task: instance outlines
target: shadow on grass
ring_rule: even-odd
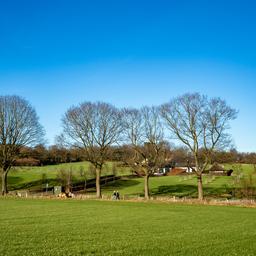
[[[186,184],[163,185],[153,189],[152,188],[150,192],[151,196],[165,196],[188,197],[197,197],[197,186],[195,182],[196,185]],[[13,190],[41,190],[45,188],[45,182],[43,185],[41,179],[29,182],[24,182],[26,181],[19,177],[13,177],[9,176],[8,179],[8,187],[10,191]],[[121,179],[109,182],[101,186],[105,192],[111,192],[115,190],[121,190],[130,187],[139,185],[141,182],[135,179],[129,178],[121,178]],[[233,188],[229,186],[225,185],[217,187],[212,186],[209,184],[204,186],[203,190],[205,196],[216,197],[227,194],[232,194]],[[47,183],[49,184],[49,189],[59,182],[55,179],[47,179]],[[128,193],[131,195],[137,195],[144,196],[143,186],[138,192],[138,187],[134,193]],[[95,184],[92,186],[87,188],[88,192],[95,192]],[[82,182],[79,180],[74,180],[73,186],[76,186]],[[84,190],[83,188],[80,190]]]
[[[12,190],[16,189],[16,187],[17,185],[15,184],[20,184],[24,179],[20,177],[16,177],[8,176],[7,178],[7,182],[8,190]],[[2,181],[0,177],[0,186],[1,188]]]
[[[182,185],[179,184],[175,185],[168,185],[160,186],[157,188],[151,190],[151,195],[153,196],[157,196],[161,195],[166,196],[168,195],[173,196],[192,196],[196,194],[197,192],[197,186],[193,185]]]
[[[9,190],[15,190],[32,189],[41,189],[45,187],[45,183],[42,183],[42,179],[24,183],[20,183],[22,179],[18,182],[10,182],[8,188],[9,186]],[[47,183],[51,186],[51,185],[56,183],[56,179],[47,179]],[[14,178],[16,178],[15,176]],[[8,180],[9,182],[9,179]]]
[[[187,197],[196,197],[198,189],[196,185],[195,185],[176,184],[178,185],[171,185],[159,186],[158,188],[154,189],[151,190],[151,195],[154,196],[168,196]],[[226,193],[230,193],[231,189],[227,187],[224,186],[216,188],[217,187],[204,187],[203,189],[205,197],[206,196],[219,196]]]
[[[105,189],[103,190],[110,191],[120,189],[132,186],[135,186],[139,184],[140,182],[136,180],[132,179],[119,179],[121,180],[117,180],[109,183],[103,186],[101,186]]]
[[[223,185],[222,186],[216,187],[210,187],[212,186],[206,187],[204,189],[204,195],[207,196],[212,196],[223,197],[221,196],[227,197],[227,195],[232,195],[232,191],[234,190],[234,187]]]
[[[10,186],[14,186],[16,184],[21,183],[24,179],[20,177],[14,176],[8,176],[7,181],[8,179],[8,183]]]

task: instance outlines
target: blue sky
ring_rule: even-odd
[[[15,94],[26,97],[36,109],[45,128],[49,143],[54,143],[54,138],[61,130],[61,118],[69,106],[84,101],[107,101],[119,107],[161,104],[176,96],[186,92],[199,92],[212,96],[220,96],[239,111],[238,119],[232,123],[231,131],[238,151],[256,151],[256,120],[255,116],[256,76],[256,19],[255,15],[256,5],[253,1],[170,1],[141,1],[110,1],[46,1],[10,1],[0,1],[0,95]]]

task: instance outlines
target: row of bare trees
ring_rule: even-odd
[[[103,166],[108,159],[113,146],[124,145],[128,148],[130,153],[123,160],[133,168],[145,177],[145,198],[149,199],[149,176],[170,160],[169,145],[166,138],[177,140],[187,148],[192,156],[195,164],[194,171],[198,178],[198,198],[203,199],[202,175],[211,160],[214,153],[217,149],[224,149],[231,143],[230,136],[225,132],[228,130],[230,121],[236,118],[237,111],[228,106],[221,98],[210,98],[196,93],[194,94],[187,94],[173,99],[168,103],[158,107],[143,107],[139,109],[119,109],[109,104],[100,102],[96,103],[85,102],[67,110],[62,120],[63,128],[63,133],[59,136],[58,141],[66,145],[78,148],[84,152],[85,159],[95,167],[96,173],[96,185],[97,197],[101,198],[100,177]],[[15,96],[1,97],[0,104],[0,132],[2,136],[0,142],[1,151],[0,160],[0,166],[2,170],[3,181],[2,190],[3,195],[7,192],[6,181],[7,174],[21,147],[32,144],[42,137],[42,130],[34,110],[25,100]],[[6,151],[11,146],[14,150],[7,165]],[[17,139],[14,134],[19,134],[23,139]],[[12,128],[5,128],[11,126]]]
[[[167,129],[172,137],[186,146],[192,155],[195,165],[193,169],[198,179],[198,198],[203,200],[202,174],[210,163],[214,152],[218,149],[225,149],[231,142],[230,135],[226,133],[229,127],[229,122],[237,117],[237,111],[228,106],[225,101],[219,98],[214,98],[210,99],[206,96],[197,93],[193,94],[186,94],[180,97],[174,98],[170,102],[159,107],[144,107],[140,109],[126,109],[118,110],[114,106],[104,103],[92,103],[86,102],[70,109],[66,113],[63,119],[63,125],[64,129],[62,138],[67,138],[70,145],[76,146],[84,149],[88,160],[96,167],[96,183],[97,197],[101,197],[100,182],[100,176],[102,167],[106,160],[110,146],[120,143],[129,145],[132,149],[133,153],[128,161],[132,167],[137,169],[144,174],[145,180],[145,198],[149,198],[149,189],[148,182],[150,175],[163,165],[164,162],[169,161],[167,151],[167,144],[164,139]]]

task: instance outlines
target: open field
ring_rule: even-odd
[[[74,163],[48,166],[38,167],[17,167],[13,170],[10,171],[8,178],[10,190],[17,190],[42,188],[42,176],[45,175],[50,186],[58,184],[57,175],[61,169],[68,170],[72,170],[74,177],[74,182],[84,181],[79,171],[84,170],[88,179],[93,177],[89,169],[90,169],[88,162],[80,162],[78,163]],[[197,197],[197,181],[195,176],[191,175],[186,176],[175,176],[153,177],[150,178],[150,191],[152,196],[165,196],[188,197]],[[234,173],[232,177],[222,176],[215,176],[205,175],[203,179],[204,192],[206,197],[223,197],[232,196],[232,190],[237,184],[235,183],[238,176],[242,174],[246,176],[251,173],[255,172],[254,167],[246,164],[240,165],[235,165],[227,164],[225,169],[233,169]],[[118,190],[121,194],[129,197],[138,196],[143,196],[144,184],[143,178],[130,178],[124,177],[121,179],[103,186],[102,187],[103,194],[110,196],[114,190]],[[131,174],[130,168],[116,167],[116,176],[122,176]],[[113,174],[113,163],[109,162],[103,170],[102,175]],[[87,190],[87,193],[95,193],[94,188]],[[256,179],[254,185],[256,188]]]
[[[84,176],[81,176],[81,171],[85,171],[87,179],[93,178],[93,174],[90,170],[90,164],[87,162],[79,162],[75,163],[69,163],[56,165],[52,165],[39,167],[15,167],[9,172],[8,179],[9,187],[11,190],[41,187],[42,185],[42,178],[44,174],[47,179],[50,187],[59,183],[56,179],[58,174],[60,170],[72,171],[75,182],[76,181],[84,180]],[[106,175],[113,174],[113,168],[114,162],[108,162],[103,169],[102,176]],[[124,175],[128,175],[131,173],[129,168],[122,167],[118,167],[116,175],[120,176]]]
[[[165,196],[188,197],[197,197],[197,180],[195,176],[165,176],[161,177],[151,177],[149,181],[150,186],[151,196]],[[107,185],[103,187],[103,194],[110,195],[114,190],[118,190],[122,195],[135,196],[143,196],[144,184],[144,178],[137,178],[133,179],[123,178],[123,179],[112,182]],[[204,177],[204,187],[205,195],[218,196],[222,194],[225,194],[228,188],[231,187],[232,179],[229,177],[216,177],[213,179],[210,177]]]
[[[149,182],[150,184],[151,196],[166,196],[189,197],[197,197],[197,178],[193,175],[171,176],[155,177],[151,177]],[[253,166],[248,164],[239,165],[235,165],[227,164],[225,169],[233,169],[234,173],[232,177],[222,176],[218,176],[204,175],[203,179],[204,195],[212,197],[227,197],[227,193],[231,193],[232,189],[237,186],[236,181],[237,176],[242,173],[244,176],[248,176],[250,174],[254,172]],[[143,196],[144,182],[143,178],[130,179],[125,178],[113,182],[102,188],[105,194],[111,194],[114,190],[118,190],[121,194],[126,195],[130,195]],[[254,187],[256,187],[256,183],[255,174],[254,175]]]
[[[256,249],[256,217],[256,209],[252,208],[208,206],[196,206],[156,203],[109,202],[101,201],[51,200],[32,200],[0,199],[0,247],[0,255],[6,256],[47,255],[178,255],[255,255]]]

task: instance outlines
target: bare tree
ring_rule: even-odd
[[[98,198],[101,198],[101,191],[100,182],[101,172],[104,164],[108,158],[109,150],[111,145],[115,145],[119,141],[121,130],[121,120],[119,111],[112,105],[105,103],[95,103],[85,102],[76,107],[71,107],[66,113],[62,121],[63,123],[64,135],[69,141],[74,146],[84,149],[87,160],[92,164],[93,164],[96,170],[96,193]]]
[[[203,197],[202,174],[210,163],[213,154],[216,149],[223,149],[230,145],[231,140],[229,134],[225,133],[229,127],[229,122],[237,117],[237,111],[227,105],[225,101],[219,98],[208,99],[206,96],[196,93],[194,94],[184,94],[183,96],[172,99],[170,102],[161,106],[161,114],[166,123],[167,127],[173,136],[184,144],[191,152],[194,158],[195,165],[194,172],[196,173],[198,181],[198,197],[201,201]]]
[[[15,161],[19,155],[21,148],[27,145],[33,145],[38,142],[42,141],[44,133],[42,127],[39,123],[38,118],[34,109],[26,100],[18,96],[0,96],[0,165],[2,176],[2,195],[8,194],[7,183],[7,176],[9,171],[13,165]]]
[[[62,187],[64,187],[65,191],[66,196],[67,195],[71,192],[72,192],[72,188],[74,177],[71,166],[68,170],[62,169],[60,169],[57,175],[57,178]]]
[[[123,119],[124,131],[127,143],[131,145],[134,153],[131,159],[128,160],[129,165],[136,169],[143,174],[145,180],[144,185],[145,199],[149,199],[149,177],[161,167],[166,160],[167,144],[163,141],[164,135],[158,109],[155,107],[144,107],[140,110],[134,109],[124,109],[122,113],[123,113]]]

